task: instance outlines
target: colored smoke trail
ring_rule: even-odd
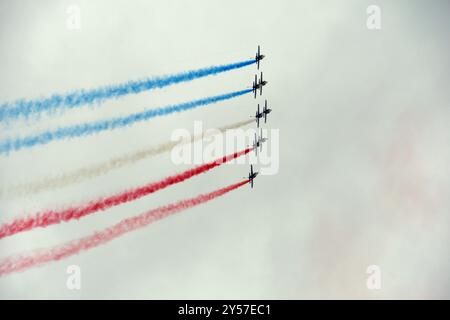
[[[222,132],[222,133],[228,130],[236,129],[252,123],[255,121],[252,119],[250,120],[246,120],[238,122],[219,128],[218,130]]]
[[[51,210],[20,218],[14,219],[11,223],[6,223],[0,226],[0,239],[12,235],[39,227],[46,227],[51,225],[78,219],[98,211],[103,211],[114,206],[135,200],[165,188],[174,184],[180,183],[190,178],[208,171],[227,162],[249,153],[254,148],[248,148],[242,151],[226,156],[224,156],[214,161],[196,167],[175,175],[170,176],[162,180],[139,187],[104,198],[101,198],[91,201],[84,205],[71,207],[59,211]]]
[[[21,271],[53,261],[57,261],[104,244],[124,234],[144,227],[153,222],[173,214],[193,207],[202,204],[219,197],[248,183],[248,179],[243,181],[209,193],[200,195],[196,197],[184,200],[148,211],[140,215],[125,219],[111,227],[82,238],[68,242],[64,244],[46,249],[37,250],[28,254],[13,256],[0,260],[0,276],[4,276],[11,273]]]
[[[111,130],[131,125],[135,123],[145,121],[155,117],[168,115],[176,112],[180,112],[211,104],[216,103],[230,99],[243,95],[252,91],[252,88],[225,94],[201,99],[160,108],[146,110],[142,112],[122,117],[101,121],[59,128],[52,131],[47,131],[42,133],[21,138],[9,139],[0,142],[0,154],[7,154],[12,151],[17,151],[26,148],[47,144],[53,141],[68,138],[72,138],[89,135],[107,130]]]
[[[141,160],[152,157],[165,152],[169,152],[173,148],[180,144],[192,143],[210,135],[208,129],[204,134],[195,136],[191,140],[179,142],[180,141],[173,141],[143,149],[138,151],[113,158],[101,163],[85,167],[51,178],[47,178],[43,180],[21,185],[14,186],[11,188],[0,192],[0,197],[23,197],[49,190],[60,188],[106,174],[111,171],[129,165],[133,164]],[[228,130],[236,129],[254,122],[252,118],[251,120],[242,121],[218,128],[222,134]]]
[[[113,85],[95,89],[87,90],[80,90],[65,94],[55,94],[49,97],[35,100],[19,100],[11,103],[7,103],[0,105],[0,122],[10,119],[16,119],[21,117],[26,118],[33,114],[38,114],[44,112],[49,113],[58,109],[71,109],[79,106],[96,102],[98,103],[108,99],[117,98],[127,95],[135,94],[152,89],[165,87],[171,85],[196,79],[248,66],[255,63],[255,59],[241,62],[209,67],[177,74],[144,79],[145,80],[131,81],[117,85]]]

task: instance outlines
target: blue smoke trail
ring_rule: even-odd
[[[147,110],[127,116],[108,120],[59,128],[53,131],[48,131],[32,136],[22,138],[10,139],[0,142],[0,154],[7,154],[12,151],[17,151],[24,148],[29,148],[38,145],[46,144],[56,140],[60,140],[66,138],[71,138],[89,135],[103,131],[110,130],[126,126],[160,116],[168,115],[172,113],[179,112],[222,101],[243,95],[252,91],[252,88],[225,94],[201,99],[165,107]]]
[[[117,98],[126,95],[139,93],[143,91],[158,88],[162,88],[171,85],[196,79],[244,67],[255,63],[254,59],[230,64],[209,67],[177,74],[144,79],[145,80],[131,81],[123,84],[115,85],[89,90],[80,90],[65,94],[55,94],[50,97],[34,100],[19,100],[15,102],[0,104],[0,121],[4,121],[10,119],[16,119],[20,117],[27,118],[31,115],[40,113],[45,111],[50,112],[60,108],[69,109],[83,105],[103,101],[107,99]]]

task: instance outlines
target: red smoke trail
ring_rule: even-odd
[[[46,249],[37,250],[27,255],[19,255],[6,258],[0,261],[0,277],[14,272],[18,272],[33,267],[44,264],[51,261],[56,261],[79,253],[93,248],[106,243],[124,234],[146,226],[151,223],[175,213],[182,211],[207,202],[223,195],[248,183],[249,179],[244,181],[222,188],[207,194],[202,194],[196,197],[184,200],[154,209],[133,217],[125,219],[113,226],[86,237],[71,241],[61,245]]]
[[[214,161],[166,178],[160,181],[152,183],[127,191],[105,198],[100,198],[83,205],[69,208],[59,211],[52,210],[41,212],[31,216],[16,219],[9,223],[3,224],[0,228],[0,239],[12,235],[39,227],[45,227],[63,222],[81,218],[92,213],[105,210],[111,207],[119,205],[127,202],[132,201],[172,185],[183,181],[212,169],[224,163],[246,154],[250,152],[253,148],[248,148],[244,150],[221,158]]]

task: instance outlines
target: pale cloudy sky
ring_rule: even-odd
[[[305,1],[178,1],[19,1],[0,1],[0,102],[39,97],[80,88],[89,88],[251,58],[259,43],[267,57],[260,65],[269,84],[264,94],[274,109],[266,128],[279,129],[279,171],[277,175],[257,177],[255,190],[245,187],[212,202],[161,221],[102,246],[68,259],[0,278],[0,298],[151,298],[450,298],[450,284],[448,254],[450,211],[449,191],[450,135],[449,125],[449,1],[439,1]],[[60,142],[0,156],[0,184],[3,188],[63,172],[168,140],[174,129],[192,130],[194,120],[202,120],[206,127],[217,127],[249,118],[257,104],[250,95],[238,99],[93,136]],[[72,223],[37,230],[0,240],[0,257],[61,243],[94,232],[145,210],[237,182],[248,171],[248,166],[227,166],[139,200]],[[144,108],[180,102],[241,89],[251,84],[255,66],[222,75],[110,101],[99,106],[82,108],[54,117],[42,117],[38,122],[2,124],[0,138],[135,112]],[[22,199],[0,199],[0,222],[39,209],[62,207],[150,182],[183,169],[173,164],[168,153],[86,182]],[[381,269],[382,288],[375,291],[366,289],[367,266],[378,265]],[[67,266],[79,265],[82,273],[82,290],[67,290]],[[373,3],[381,8],[381,30],[368,30],[366,8]],[[80,7],[81,29],[71,31],[66,26],[68,5]]]

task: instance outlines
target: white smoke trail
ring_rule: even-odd
[[[5,189],[0,192],[0,197],[6,197],[11,198],[28,196],[45,191],[65,187],[72,184],[81,182],[107,173],[111,171],[137,162],[141,160],[155,156],[169,151],[179,144],[183,144],[192,143],[208,136],[216,134],[218,132],[208,133],[211,130],[207,130],[205,134],[194,136],[192,140],[180,141],[171,141],[156,146],[152,146],[138,151],[110,159],[104,162],[89,166],[84,167],[61,175],[25,184],[14,186],[8,189]],[[255,121],[251,119],[235,123],[218,128],[219,133],[223,133],[229,130],[236,129],[249,124]]]

